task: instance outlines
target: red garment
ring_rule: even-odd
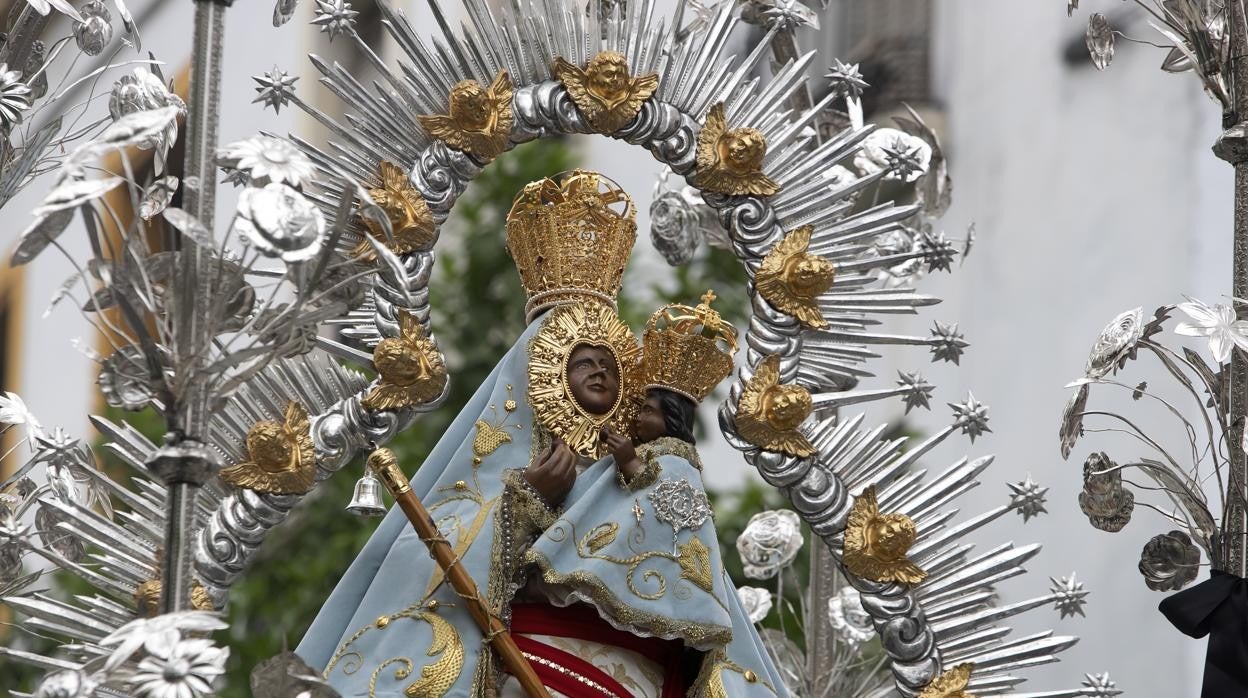
[[[512,605],[511,630],[521,651],[571,671],[607,689],[608,693],[593,690],[565,674],[539,661],[532,661],[533,667],[545,686],[570,696],[606,696],[610,698],[633,698],[632,694],[602,670],[574,655],[523,635],[529,634],[576,639],[610,645],[638,654],[665,668],[662,698],[681,698],[685,693],[683,665],[685,646],[678,640],[640,637],[613,627],[599,616],[595,609],[584,604],[561,607],[543,604],[517,604]]]

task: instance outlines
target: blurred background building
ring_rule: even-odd
[[[982,545],[1039,540],[1046,548],[1028,566],[1037,573],[1005,586],[1020,598],[1042,593],[1046,578],[1077,571],[1092,593],[1086,619],[1062,620],[1057,631],[1084,637],[1059,665],[1037,670],[1031,690],[1070,683],[1084,672],[1108,670],[1128,696],[1195,696],[1204,645],[1179,636],[1154,609],[1163,595],[1147,590],[1135,567],[1145,540],[1169,529],[1162,518],[1142,509],[1122,533],[1108,534],[1091,528],[1077,507],[1083,458],[1095,447],[1118,459],[1141,455],[1132,443],[1097,435],[1081,440],[1069,462],[1061,461],[1056,436],[1067,382],[1079,376],[1090,345],[1104,324],[1124,309],[1177,302],[1184,293],[1215,302],[1229,288],[1232,172],[1208,150],[1219,132],[1218,109],[1193,80],[1160,72],[1161,51],[1120,40],[1118,55],[1105,74],[1093,70],[1083,47],[1084,15],[1068,20],[1062,3],[975,3],[952,0],[832,0],[821,16],[822,34],[805,38],[820,54],[813,67],[820,71],[834,55],[859,64],[873,88],[867,96],[868,119],[885,123],[903,100],[918,108],[943,139],[954,182],[954,205],[942,221],[950,237],[959,237],[973,221],[979,236],[962,268],[925,279],[923,289],[946,302],[920,317],[899,319],[893,330],[925,334],[934,319],[957,322],[973,345],[958,366],[932,363],[918,350],[872,364],[889,385],[897,369],[920,369],[939,389],[934,411],[906,416],[908,429],[929,433],[949,421],[944,403],[961,399],[968,389],[991,407],[991,433],[972,444],[971,455],[996,454],[997,460],[964,510],[995,506],[1007,498],[1006,484],[1031,476],[1050,489],[1047,516],[1026,525],[1014,518],[981,534]],[[44,317],[49,300],[74,269],[61,257],[47,253],[23,270],[0,266],[0,385],[21,394],[43,421],[88,435],[86,416],[99,407],[92,362],[84,353],[100,339],[69,304]],[[244,138],[258,129],[324,139],[325,131],[290,108],[277,114],[253,104],[253,76],[275,65],[303,77],[296,86],[301,98],[332,106],[303,54],[315,52],[330,60],[355,60],[346,39],[329,44],[310,23],[313,2],[304,0],[294,21],[276,31],[271,25],[272,2],[238,2],[227,14],[225,79],[221,112],[221,142]],[[143,35],[143,48],[166,62],[165,77],[181,74],[190,50],[191,2],[128,0]],[[583,164],[616,178],[640,203],[640,238],[648,234],[646,205],[660,166],[640,150],[597,138],[576,142]],[[752,477],[738,456],[712,433],[704,446],[708,487],[730,491]],[[9,251],[50,182],[30,187],[7,207],[0,247]],[[362,33],[382,35],[372,0],[353,0]],[[660,280],[668,271],[644,241],[636,272]],[[422,1],[406,0],[416,28],[431,26],[432,18]],[[217,219],[228,220],[235,202],[228,185],[221,185]],[[1132,363],[1124,383],[1151,380],[1158,372]],[[1120,8],[1119,2],[1089,0],[1082,12]],[[1128,35],[1148,36],[1146,25],[1118,22]],[[961,441],[940,451],[950,460],[967,450]],[[899,421],[900,404],[871,417]],[[1159,413],[1143,419],[1145,424],[1176,426]],[[86,243],[71,231],[61,239],[72,246]]]

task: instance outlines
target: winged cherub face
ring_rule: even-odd
[[[737,128],[726,133],[719,139],[718,148],[721,161],[729,171],[739,175],[758,171],[761,167],[766,148],[765,140],[762,135],[757,129],[749,128]]]
[[[249,431],[246,441],[249,457],[264,471],[273,474],[291,471],[293,464],[294,447],[281,425],[272,421],[265,421],[257,424]]]
[[[785,281],[795,294],[805,298],[810,298],[818,293],[833,275],[833,267],[831,263],[824,259],[815,255],[802,254],[794,256],[786,261],[784,271]]]
[[[626,93],[630,84],[630,76],[625,57],[617,52],[601,52],[593,57],[588,64],[586,71],[589,89],[598,97],[608,100],[615,100]]]
[[[897,514],[889,514],[873,518],[866,531],[866,540],[868,548],[877,557],[884,560],[898,560],[904,557],[914,540],[915,534],[912,525],[904,516]]]
[[[427,356],[415,344],[396,338],[387,338],[379,343],[374,352],[374,366],[385,381],[398,386],[409,386],[431,375],[432,369]]]
[[[493,110],[492,100],[488,92],[481,84],[474,80],[465,80],[456,84],[451,90],[449,110],[451,116],[465,128],[469,130],[482,130],[489,126]]]
[[[806,417],[809,413],[811,408],[811,399],[809,393],[797,386],[779,385],[768,390],[764,397],[764,414],[767,421],[772,427],[781,430],[788,430],[796,428]]]

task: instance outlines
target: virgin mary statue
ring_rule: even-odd
[[[707,306],[665,308],[648,326],[645,350],[615,312],[615,301],[636,235],[635,208],[625,193],[600,174],[578,171],[530,184],[517,197],[507,220],[507,245],[526,288],[528,326],[419,467],[411,483],[494,612],[503,622],[552,696],[638,698],[787,696],[786,692],[723,567],[688,423],[691,406],[731,371],[735,332]],[[343,577],[297,649],[346,698],[373,696],[507,698],[523,695],[403,515],[392,510]],[[650,441],[634,444],[635,423]]]

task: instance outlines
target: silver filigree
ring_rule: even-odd
[[[661,522],[668,524],[673,529],[673,551],[677,543],[679,532],[683,530],[697,530],[711,517],[711,509],[706,495],[701,489],[693,487],[684,477],[679,480],[665,478],[657,483],[648,495],[656,517]]]

